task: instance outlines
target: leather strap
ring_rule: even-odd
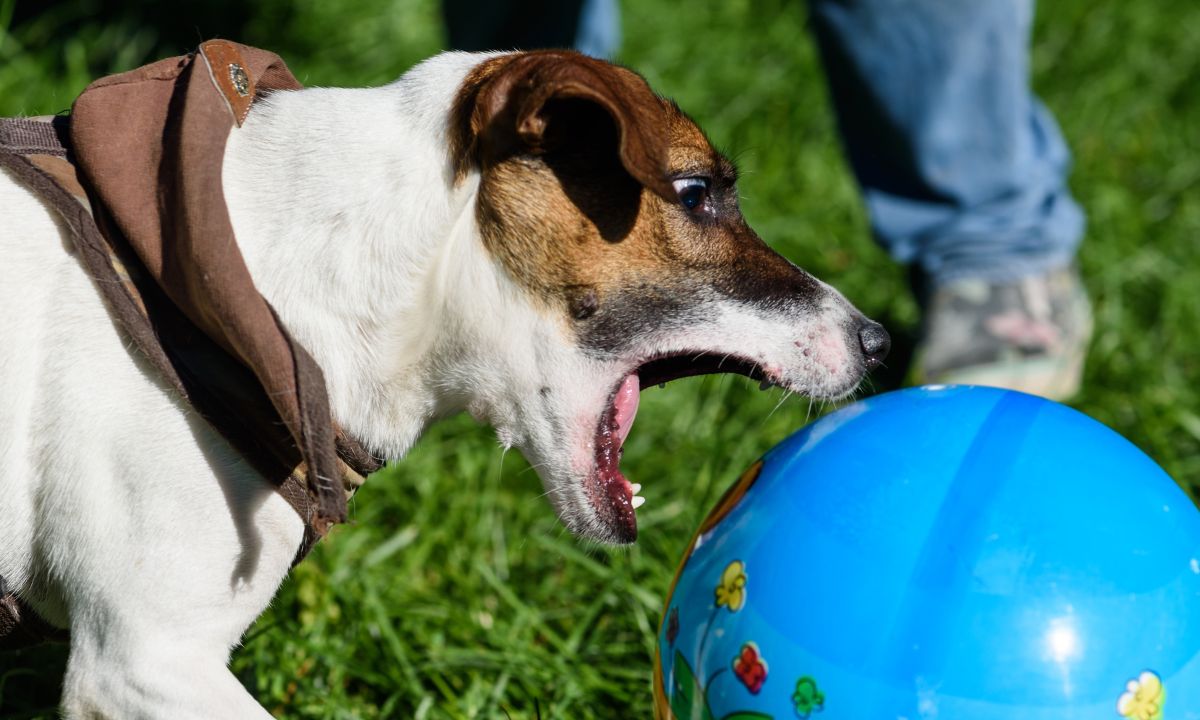
[[[68,116],[0,120],[0,167],[9,171],[17,181],[44,200],[62,218],[82,262],[94,279],[108,307],[135,345],[176,392],[231,442],[275,487],[305,523],[305,533],[293,563],[299,563],[327,531],[328,525],[318,525],[304,462],[280,474],[279,458],[262,441],[265,432],[272,442],[279,442],[279,422],[269,403],[245,401],[261,391],[247,369],[189,322],[147,276],[137,257],[124,243],[121,234],[110,226],[103,207],[96,205],[79,178],[71,159]],[[67,640],[67,631],[52,627],[20,600],[0,577],[0,649],[13,649],[51,640]],[[363,446],[334,425],[336,451],[342,471],[341,484],[347,500],[381,464]],[[228,87],[236,94],[237,87],[232,79]]]

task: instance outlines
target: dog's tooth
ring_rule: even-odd
[[[633,495],[638,495],[643,486],[639,483],[632,483],[631,486]]]
[[[633,508],[636,509],[642,506],[645,502],[645,498],[638,495],[632,496],[631,503]]]

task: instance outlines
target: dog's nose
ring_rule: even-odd
[[[891,342],[890,337],[882,325],[868,320],[859,328],[859,338],[865,361],[868,368],[878,367],[889,352]]]

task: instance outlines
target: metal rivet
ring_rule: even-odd
[[[239,96],[244,97],[248,96],[250,82],[247,74],[241,66],[232,62],[229,66],[229,75],[233,85]]]

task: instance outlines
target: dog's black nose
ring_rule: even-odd
[[[868,368],[878,367],[889,352],[891,342],[890,337],[882,325],[868,320],[859,328],[859,338],[865,361]]]

